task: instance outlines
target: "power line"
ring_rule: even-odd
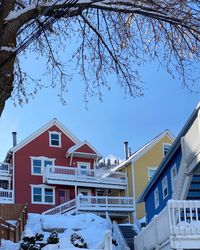
[[[53,14],[54,16],[47,17],[41,24],[41,26],[36,28],[31,35],[30,35],[23,40],[15,51],[11,54],[0,64],[0,68],[4,67],[9,61],[17,55],[28,47],[32,42],[38,38],[58,20],[62,17],[68,14],[67,11],[69,11],[71,7],[72,7],[79,1],[77,0],[69,0],[71,1],[66,0],[62,5],[58,7],[58,8]],[[56,2],[44,11],[41,15],[47,15],[49,12],[53,10],[53,8],[59,0],[56,1]],[[38,19],[33,21],[39,21],[39,18],[36,18]]]

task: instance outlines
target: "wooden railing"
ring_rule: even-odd
[[[14,198],[13,194],[14,194],[13,190],[9,190],[0,188],[0,203],[14,203]]]
[[[7,176],[11,175],[12,173],[12,168],[10,164],[6,163],[0,163],[0,175]]]
[[[81,182],[85,181],[90,182],[96,182],[99,184],[103,183],[108,184],[117,184],[126,185],[127,183],[127,177],[126,173],[118,172],[105,171],[94,169],[82,169],[74,167],[54,166],[49,166],[45,168],[43,180],[44,182],[48,182],[48,180],[65,181],[69,181],[67,180]]]
[[[3,239],[10,240],[14,242],[18,242],[21,238],[21,234],[24,230],[27,218],[28,212],[27,205],[24,205],[20,211],[19,213],[19,208],[22,206],[18,204],[13,204],[12,206],[10,205],[5,205],[1,206],[1,210],[0,227],[0,246],[1,244],[1,239]],[[11,220],[16,220],[16,222],[14,225],[6,221],[10,219]]]

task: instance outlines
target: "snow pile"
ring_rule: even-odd
[[[29,214],[27,222],[23,236],[40,234],[44,234],[44,241],[47,241],[51,230],[58,229],[64,229],[57,232],[61,232],[63,233],[58,233],[59,243],[52,245],[48,245],[43,248],[45,250],[54,250],[59,248],[60,250],[77,249],[81,249],[74,247],[72,239],[72,235],[78,235],[80,242],[84,240],[84,243],[86,243],[88,248],[97,249],[102,249],[104,245],[104,240],[105,234],[107,227],[107,221],[104,219],[94,214],[67,215],[49,215],[33,214]],[[2,240],[2,249],[7,250],[15,250],[19,249],[19,244],[15,244],[9,241]]]

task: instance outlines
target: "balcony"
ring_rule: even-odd
[[[67,213],[70,214],[77,212],[79,213],[89,211],[93,213],[104,213],[108,212],[117,214],[121,216],[123,216],[123,212],[126,216],[128,211],[129,212],[133,212],[135,208],[134,205],[134,199],[130,197],[120,197],[98,196],[87,196],[81,195],[79,194],[76,198],[60,205],[43,212],[43,214],[50,215]]]
[[[14,194],[13,190],[9,190],[0,188],[0,203],[14,203]]]
[[[144,249],[148,250],[155,249],[159,249],[163,246],[171,246],[165,249],[199,249],[200,243],[200,201],[193,201],[169,200],[166,208],[162,210],[160,214],[153,219],[140,233],[135,239],[135,249],[138,250]],[[164,230],[162,229],[164,225]]]
[[[3,177],[10,177],[12,174],[12,168],[10,164],[6,163],[0,163],[0,178]]]
[[[74,185],[81,184],[85,186],[86,187],[96,187],[107,188],[120,189],[124,190],[126,189],[127,181],[127,177],[126,173],[118,172],[105,171],[93,169],[87,169],[87,170],[74,167],[53,166],[49,166],[44,170],[43,181],[45,183],[51,184],[70,185]]]

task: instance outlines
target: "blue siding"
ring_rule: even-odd
[[[159,178],[152,187],[150,191],[148,193],[145,199],[145,203],[146,215],[147,223],[149,223],[152,218],[156,215],[161,212],[164,207],[165,207],[168,200],[172,198],[172,190],[171,177],[171,173],[170,171],[172,167],[173,167],[175,163],[177,167],[177,173],[179,168],[182,155],[181,154],[181,147],[179,147],[176,152],[171,159],[168,164],[165,168],[161,174]],[[166,176],[167,176],[168,184],[168,195],[164,200],[163,198],[162,185],[162,181],[165,177]],[[159,207],[156,209],[155,209],[154,192],[157,187],[158,187],[159,195]]]

